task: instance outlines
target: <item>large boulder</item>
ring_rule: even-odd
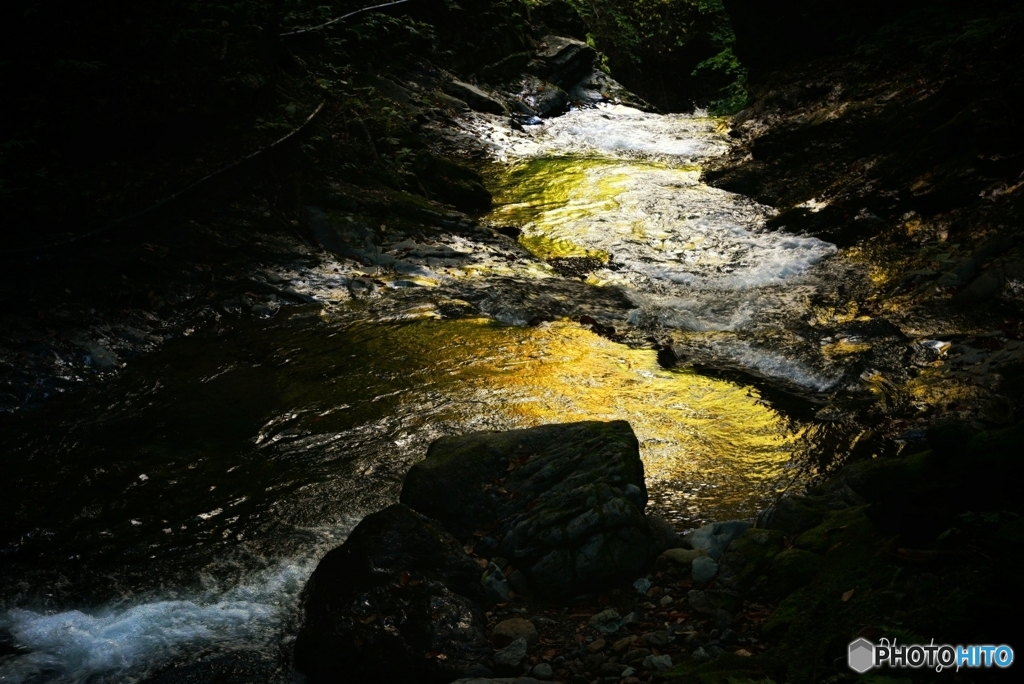
[[[570,88],[592,72],[597,58],[597,51],[586,43],[576,39],[553,35],[543,36],[530,71],[541,78],[563,88]]]
[[[398,503],[366,517],[352,532],[346,542],[328,553],[317,566],[303,593],[304,622],[296,640],[296,666],[314,682],[382,682],[411,681],[440,684],[479,672],[480,662],[492,653],[484,631],[485,620],[475,601],[482,598],[479,567],[463,550],[461,545],[435,522]]]
[[[656,547],[644,512],[647,496],[638,442],[628,423],[595,421],[502,432],[484,432],[438,439],[429,449],[425,460],[414,465],[404,481],[401,502],[438,520],[460,540],[468,543],[483,535],[497,540],[497,553],[521,573],[529,590],[549,598],[566,598],[606,587],[614,581],[635,576],[652,560]]]

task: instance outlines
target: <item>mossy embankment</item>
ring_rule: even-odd
[[[925,644],[1018,643],[1022,632],[1014,618],[1021,609],[1018,570],[1024,558],[1024,519],[1016,487],[1024,470],[1024,426],[977,434],[964,424],[944,424],[930,431],[931,450],[899,458],[869,460],[852,464],[804,496],[789,498],[732,544],[722,563],[735,574],[732,590],[720,592],[725,602],[733,591],[752,601],[739,619],[758,629],[767,648],[761,654],[726,653],[710,663],[689,662],[664,675],[668,681],[735,682],[739,681],[836,682],[860,680],[846,665],[846,644],[859,637]],[[933,670],[883,670],[864,676],[872,681],[931,681],[940,676]],[[1007,674],[990,670],[959,673],[967,681],[986,681]]]

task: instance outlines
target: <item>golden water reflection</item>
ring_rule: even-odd
[[[383,396],[398,383],[406,388],[393,394],[398,415],[434,406],[423,419],[442,422],[460,429],[502,429],[565,421],[626,419],[639,437],[652,502],[665,515],[680,522],[751,515],[768,504],[792,476],[792,456],[806,429],[762,402],[755,389],[687,371],[661,369],[653,351],[629,348],[598,336],[574,323],[563,322],[528,328],[504,326],[486,319],[453,321],[426,321],[383,329],[372,336],[373,346],[402,369],[372,393]],[[481,414],[489,417],[480,425]]]

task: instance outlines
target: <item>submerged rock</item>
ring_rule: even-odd
[[[352,532],[345,544],[329,552],[319,563],[303,593],[305,620],[296,640],[295,665],[314,682],[345,680],[375,682],[413,681],[446,684],[461,675],[472,673],[491,650],[484,632],[484,619],[474,600],[481,597],[480,569],[455,540],[434,522],[399,503],[366,517]]]
[[[615,581],[639,574],[653,557],[655,548],[643,510],[647,497],[637,439],[626,421],[550,425],[501,433],[487,432],[439,439],[430,446],[425,460],[414,465],[407,476],[401,494],[401,502],[438,520],[457,537],[468,542],[476,532],[485,530],[499,541],[498,553],[522,573],[535,593],[552,598],[565,598],[605,587]]]

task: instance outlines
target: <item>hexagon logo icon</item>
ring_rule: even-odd
[[[874,663],[874,646],[868,639],[860,638],[849,644],[848,651],[848,665],[854,671],[860,674],[865,673],[873,667]]]

